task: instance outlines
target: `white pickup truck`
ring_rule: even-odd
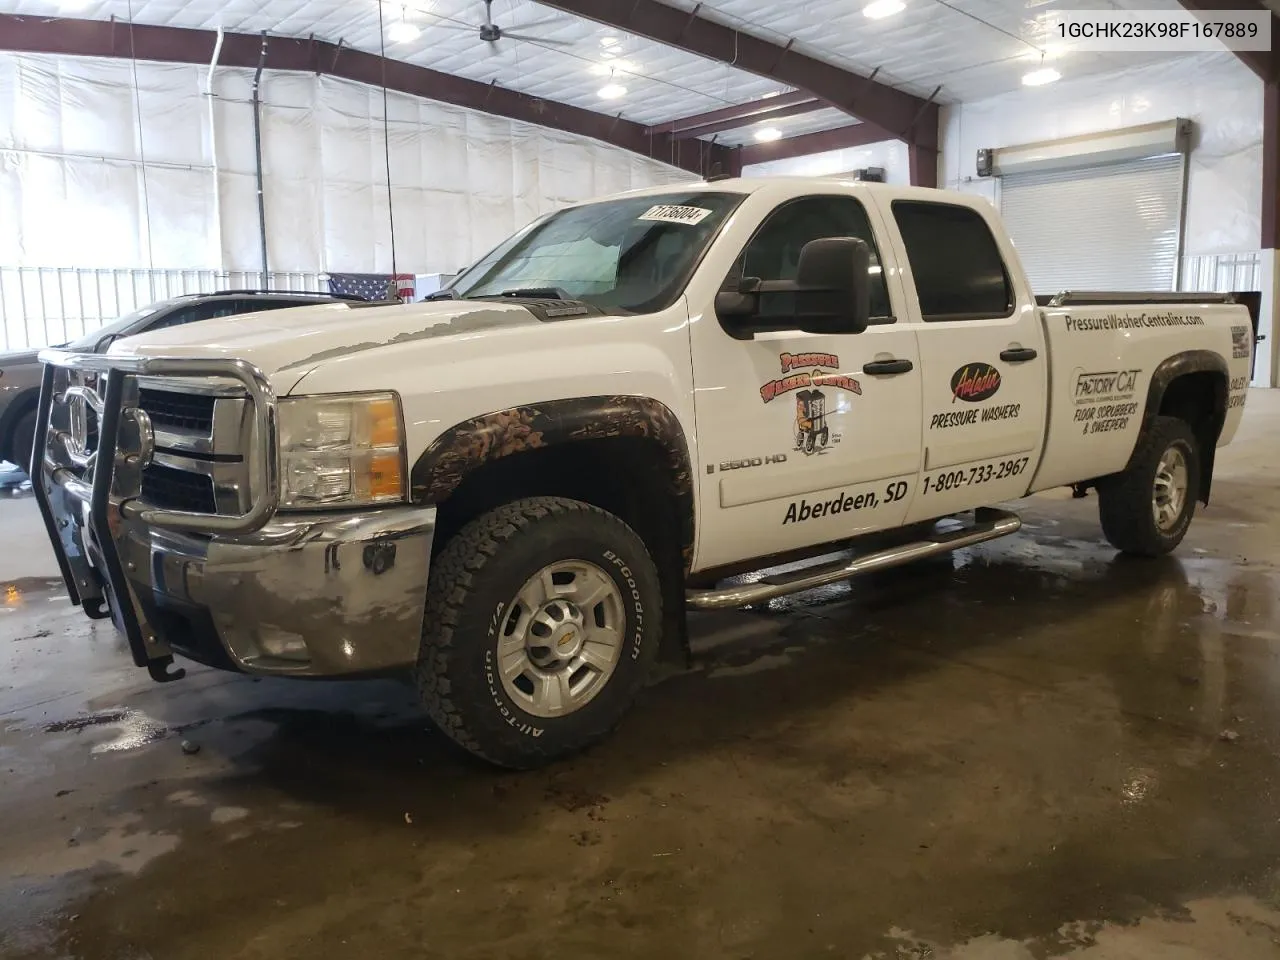
[[[336,303],[203,323],[120,341],[104,356],[47,350],[33,477],[71,597],[92,617],[111,616],[156,679],[177,679],[172,654],[232,670],[284,676],[414,675],[428,713],[460,745],[502,766],[531,767],[598,741],[620,720],[661,650],[683,648],[686,610],[749,605],[1017,531],[1017,515],[988,506],[1065,484],[1098,494],[1103,534],[1121,551],[1151,556],[1175,549],[1211,485],[1215,448],[1230,441],[1241,419],[1256,334],[1256,306],[1223,294],[1065,294],[1036,300],[994,209],[974,196],[834,180],[770,179],[708,182],[633,193],[563,209],[523,229],[466,271],[438,300],[350,316],[360,305]],[[734,576],[807,557],[824,558],[771,578]]]

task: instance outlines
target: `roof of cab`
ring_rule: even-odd
[[[686,181],[651,187],[634,189],[583,202],[587,203],[605,200],[651,195],[662,195],[694,191],[738,193],[754,193],[764,189],[786,187],[805,192],[818,192],[836,185],[846,189],[852,187],[871,193],[889,193],[896,197],[912,197],[922,200],[938,201],[945,197],[956,198],[957,192],[931,188],[869,182],[841,176],[818,177],[782,176],[732,178],[709,181]]]

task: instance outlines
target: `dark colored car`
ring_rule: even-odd
[[[188,295],[158,302],[121,317],[108,325],[65,345],[68,349],[104,353],[115,340],[155,330],[219,317],[316,304],[328,301],[360,299],[321,293],[259,291],[241,290]],[[0,459],[12,462],[27,470],[30,464],[41,373],[37,349],[0,354]]]

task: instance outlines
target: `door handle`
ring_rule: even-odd
[[[1038,355],[1037,351],[1033,348],[1012,348],[1004,350],[1000,354],[1000,360],[1015,363],[1029,361],[1035,359]]]
[[[897,375],[913,371],[913,362],[906,359],[891,359],[868,362],[863,366],[863,373],[870,375]]]

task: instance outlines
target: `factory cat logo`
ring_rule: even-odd
[[[989,399],[998,391],[1001,385],[1001,376],[998,370],[988,363],[975,362],[966,364],[955,371],[950,382],[953,397],[952,404],[957,400],[974,403]]]

